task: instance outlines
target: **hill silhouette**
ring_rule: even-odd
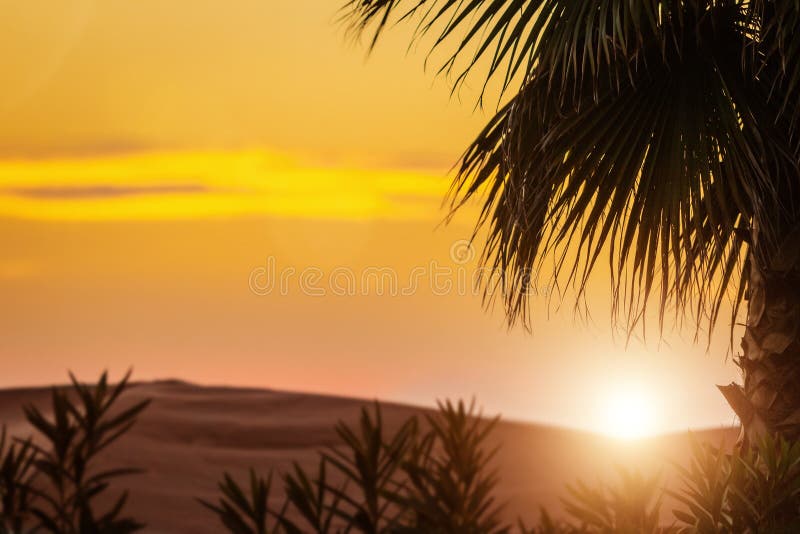
[[[193,385],[176,379],[136,384],[123,399],[123,405],[148,397],[154,400],[132,431],[104,453],[99,468],[136,464],[147,472],[124,480],[130,489],[129,512],[148,525],[147,532],[211,534],[219,531],[215,518],[197,504],[195,497],[213,499],[217,494],[216,484],[224,470],[243,477],[250,465],[263,472],[287,472],[293,460],[310,469],[316,464],[318,450],[338,443],[332,426],[340,419],[354,423],[361,407],[370,401],[349,398],[261,389]],[[533,523],[542,505],[558,515],[565,484],[581,479],[590,483],[613,479],[615,465],[651,472],[663,471],[667,486],[674,477],[669,461],[685,464],[689,456],[689,433],[668,435],[626,442],[586,432],[544,425],[502,421],[491,438],[501,446],[496,459],[501,481],[496,498],[509,503],[505,511],[511,519],[520,516]],[[0,416],[13,435],[26,436],[31,432],[19,408],[30,402],[46,409],[49,398],[49,388],[0,389]],[[426,408],[389,403],[381,404],[388,429],[394,429],[409,415],[425,413]],[[734,443],[738,428],[704,430],[696,433],[703,441]],[[274,496],[276,508],[283,500],[278,483]],[[664,506],[664,521],[671,521],[671,505]]]

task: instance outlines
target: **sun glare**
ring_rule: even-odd
[[[609,395],[603,407],[603,420],[600,430],[604,433],[620,439],[634,439],[643,437],[653,434],[655,414],[650,396],[643,390],[636,388],[625,388],[616,390]]]

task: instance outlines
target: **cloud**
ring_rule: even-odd
[[[0,218],[63,220],[136,220],[181,219],[247,216],[365,221],[376,220],[420,220],[439,221],[443,215],[440,203],[448,187],[448,180],[435,172],[323,165],[279,152],[252,148],[245,151],[198,151],[152,152],[94,158],[74,158],[27,161],[0,161]]]
[[[164,184],[162,185],[100,185],[15,187],[0,189],[0,193],[28,199],[43,200],[93,200],[143,195],[150,195],[208,193],[213,189],[200,184]]]

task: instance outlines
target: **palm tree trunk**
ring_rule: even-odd
[[[760,254],[755,238],[751,251],[748,293],[748,316],[742,344],[743,353],[737,362],[742,372],[743,386],[733,383],[720,389],[742,423],[742,444],[756,443],[767,433],[780,435],[791,441],[800,440],[800,261],[800,230],[792,230],[774,254]]]

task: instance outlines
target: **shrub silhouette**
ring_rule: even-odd
[[[487,422],[479,418],[472,404],[439,403],[439,413],[425,417],[429,430],[422,432],[417,416],[408,417],[394,433],[389,433],[384,424],[380,405],[376,403],[372,411],[363,407],[357,426],[352,426],[340,421],[335,428],[342,443],[320,453],[316,478],[312,478],[298,465],[284,477],[286,504],[279,510],[270,509],[266,499],[256,500],[257,495],[252,492],[247,502],[225,508],[226,518],[220,513],[222,506],[212,508],[225,525],[248,524],[248,510],[258,509],[264,512],[263,517],[275,517],[277,529],[270,532],[330,534],[344,532],[357,532],[367,534],[400,534],[414,532],[466,534],[501,533],[509,530],[499,519],[500,507],[495,504],[492,494],[498,479],[489,466],[495,452],[486,448],[486,441],[496,421]],[[231,495],[245,496],[245,491],[225,474],[222,500],[231,500]],[[335,486],[329,479],[331,470],[346,482]],[[228,527],[230,532],[259,532],[238,530]],[[300,519],[290,519],[289,510]]]
[[[685,484],[681,492],[668,492],[685,505],[688,510],[675,510],[675,516],[687,526],[687,530],[701,534],[736,532],[781,534],[800,532],[800,443],[791,443],[782,438],[768,435],[754,447],[746,448],[737,447],[730,453],[692,439],[693,458],[688,468],[677,466]]]
[[[646,477],[637,472],[632,472],[618,467],[619,482],[617,486],[601,485],[595,488],[590,487],[580,481],[567,487],[568,497],[563,499],[566,511],[579,527],[573,526],[587,532],[610,532],[651,534],[671,532],[659,526],[662,497],[659,482],[660,476]]]
[[[5,447],[5,432],[0,447],[2,454],[1,488],[3,506],[0,521],[4,532],[50,532],[56,534],[127,534],[141,529],[143,525],[132,518],[122,516],[128,493],[124,491],[106,511],[98,512],[95,507],[95,499],[107,491],[114,479],[141,471],[126,467],[100,471],[95,468],[95,460],[100,453],[131,429],[140,413],[146,408],[150,401],[144,400],[122,410],[115,410],[118,399],[129,387],[130,370],[116,386],[109,385],[107,373],[103,373],[95,385],[82,384],[70,373],[72,385],[69,391],[54,387],[51,394],[51,418],[32,404],[24,407],[25,418],[41,436],[41,443],[31,440],[17,440]]]
[[[350,482],[351,491],[341,488],[330,488],[342,502],[336,511],[337,515],[346,520],[349,527],[365,534],[378,534],[392,532],[402,524],[404,509],[396,506],[398,494],[404,490],[403,465],[418,438],[419,427],[417,417],[409,417],[393,435],[386,435],[380,405],[375,403],[373,416],[366,407],[362,409],[358,427],[354,428],[341,421],[335,427],[336,432],[343,442],[343,446],[333,446],[321,456]]]
[[[693,457],[687,467],[677,466],[683,485],[679,491],[662,490],[659,479],[620,469],[618,484],[590,487],[580,481],[567,487],[568,493],[563,500],[567,518],[557,522],[544,509],[536,526],[506,524],[501,516],[502,505],[492,497],[499,480],[491,464],[496,451],[487,444],[498,419],[484,420],[473,404],[440,402],[436,413],[426,414],[422,424],[417,416],[408,417],[394,432],[385,427],[380,405],[362,409],[357,425],[339,422],[334,429],[342,442],[320,453],[315,474],[309,474],[298,464],[281,477],[285,498],[279,509],[270,504],[273,476],[259,477],[252,469],[246,490],[227,472],[219,486],[221,494],[217,502],[199,501],[216,514],[226,531],[236,534],[358,534],[500,534],[514,532],[525,534],[666,534],[675,532],[705,534],[761,533],[786,534],[800,531],[800,444],[768,435],[754,447],[736,447],[730,452],[691,440]],[[4,427],[0,435],[0,534],[47,532],[62,534],[127,534],[144,528],[140,522],[123,514],[128,494],[124,491],[106,511],[97,511],[95,501],[119,477],[141,471],[126,467],[97,471],[95,458],[132,428],[149,399],[118,410],[117,402],[129,386],[130,371],[116,386],[110,385],[105,372],[94,386],[79,383],[71,374],[72,388],[54,388],[51,395],[52,415],[48,417],[34,405],[24,407],[26,419],[41,436],[37,439],[9,438]],[[683,506],[673,512],[680,526],[661,527],[659,521],[663,495],[669,494]]]
[[[293,467],[295,471],[286,475],[284,479],[287,503],[293,507],[301,517],[304,525],[296,523],[284,517],[280,519],[281,526],[285,529],[288,534],[300,534],[306,532],[312,532],[316,534],[330,534],[336,532],[335,526],[337,517],[341,515],[339,506],[346,491],[346,484],[332,490],[328,482],[328,460],[323,456],[318,463],[318,472],[316,478],[311,479],[296,462]]]
[[[228,474],[220,487],[227,505],[211,506],[231,533],[314,533],[321,534],[354,533],[498,534],[516,532],[524,534],[568,534],[775,533],[800,532],[800,445],[771,438],[755,449],[728,453],[693,441],[693,458],[688,468],[680,468],[684,486],[680,492],[664,491],[659,477],[618,468],[618,483],[591,487],[579,481],[569,486],[563,502],[566,519],[557,522],[543,509],[538,524],[530,527],[519,521],[515,528],[503,521],[493,494],[499,480],[491,465],[495,450],[486,445],[497,420],[486,421],[476,412],[474,404],[443,402],[436,413],[426,415],[423,425],[412,415],[394,432],[387,432],[378,403],[371,412],[365,407],[356,426],[340,422],[335,427],[343,443],[320,453],[316,476],[310,476],[297,464],[283,477],[285,501],[279,509],[270,508],[267,491],[244,491]],[[664,494],[673,495],[684,507],[673,512],[680,525],[662,526],[660,522]]]
[[[508,527],[501,526],[500,513],[501,507],[496,505],[492,492],[498,482],[497,474],[490,465],[497,449],[487,450],[485,442],[498,420],[484,421],[476,411],[474,401],[467,407],[462,401],[455,404],[447,401],[438,403],[438,413],[425,416],[431,429],[403,464],[408,483],[406,489],[397,496],[397,500],[411,511],[413,518],[412,525],[399,530],[410,532],[448,533],[453,532],[468,534],[504,532]]]
[[[31,516],[31,485],[36,472],[32,468],[35,457],[35,453],[30,439],[23,441],[16,442],[9,438],[4,425],[0,437],[0,534],[10,534],[22,532],[25,524]]]
[[[223,480],[217,485],[222,494],[217,504],[201,499],[197,499],[201,504],[214,512],[222,523],[231,533],[242,534],[271,534],[281,532],[279,520],[280,516],[271,511],[268,502],[272,484],[272,473],[266,479],[259,477],[252,468],[249,473],[249,493],[245,492],[233,479],[228,473],[224,473]]]

